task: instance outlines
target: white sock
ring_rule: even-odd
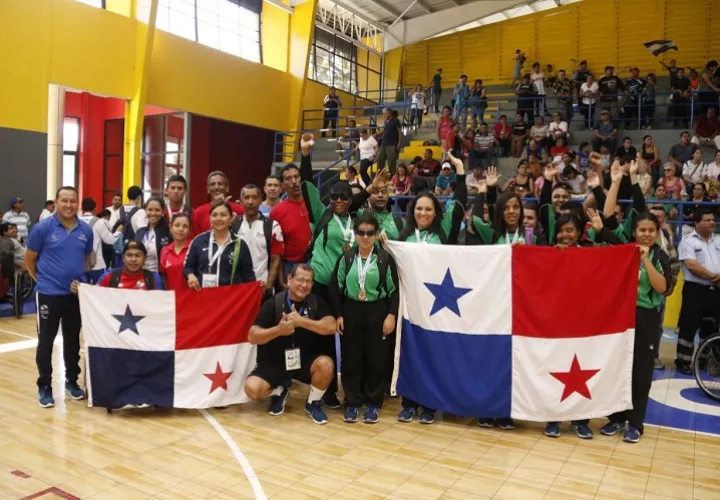
[[[308,399],[308,403],[311,403],[320,400],[326,391],[327,390],[322,390],[317,388],[312,385],[311,386],[311,387]]]
[[[283,386],[278,386],[271,392],[270,396],[279,396],[283,394],[284,388]]]

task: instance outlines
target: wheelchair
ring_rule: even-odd
[[[715,327],[713,334],[702,340],[694,355],[692,365],[694,374],[699,387],[711,398],[716,401],[720,401],[720,335]]]
[[[6,281],[7,290],[4,297],[0,299],[12,304],[13,313],[17,319],[21,318],[23,314],[23,308],[25,300],[31,296],[34,290],[34,282],[28,273],[16,269],[11,273],[9,278],[0,278]]]

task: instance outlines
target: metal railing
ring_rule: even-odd
[[[406,120],[409,125],[411,118],[411,104],[407,101],[393,102],[368,106],[360,106],[336,108],[316,108],[303,110],[301,124],[303,131],[334,133],[334,135],[348,128],[351,120],[356,122],[357,128],[368,127],[372,133],[380,127],[377,123],[382,123],[383,117],[383,109],[388,108],[397,110],[400,120]],[[334,120],[336,127],[325,126],[330,125]],[[334,114],[327,115],[328,111]],[[362,124],[365,120],[368,124]]]

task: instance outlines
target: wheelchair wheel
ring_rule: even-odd
[[[696,380],[699,386],[708,396],[716,401],[720,401],[720,335],[714,335],[703,342],[696,351],[693,363],[693,367]]]
[[[15,275],[13,290],[12,304],[15,315],[17,319],[21,318],[23,314],[24,302],[32,293],[33,289],[33,281],[29,274],[17,272]]]

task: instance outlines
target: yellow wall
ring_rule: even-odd
[[[135,70],[135,52],[137,21],[125,15],[102,10],[71,0],[0,0],[0,46],[2,50],[2,63],[0,67],[0,126],[43,132],[47,132],[48,84],[52,83],[125,99],[132,99]],[[251,62],[157,30],[149,71],[148,103],[276,130],[288,130],[292,114],[280,97],[287,96],[290,78],[286,72]]]
[[[263,64],[284,72],[288,69],[289,33],[290,14],[266,3],[262,8],[261,24],[262,58]],[[283,4],[288,4],[290,0],[283,0]]]
[[[385,97],[387,99],[394,94],[401,81],[401,69],[405,48],[398,48],[384,54],[384,70],[383,75],[384,83],[383,88],[387,90]]]
[[[571,5],[417,43],[406,47],[403,65],[403,84],[408,87],[418,83],[427,85],[437,68],[443,67],[446,86],[463,72],[472,79],[480,78],[489,83],[501,83],[510,81],[513,75],[515,50],[519,48],[526,52],[528,59],[524,69],[529,72],[531,63],[538,61],[543,65],[550,63],[557,68],[574,69],[576,65],[573,60],[588,59],[590,69],[597,74],[602,72],[605,65],[613,65],[619,68],[638,66],[642,73],[663,72],[659,62],[676,58],[681,65],[701,68],[709,59],[716,58],[720,48],[720,36],[716,30],[720,20],[720,9],[716,0],[586,0]],[[642,44],[653,39],[672,39],[679,46],[680,52],[671,51],[656,59]]]

